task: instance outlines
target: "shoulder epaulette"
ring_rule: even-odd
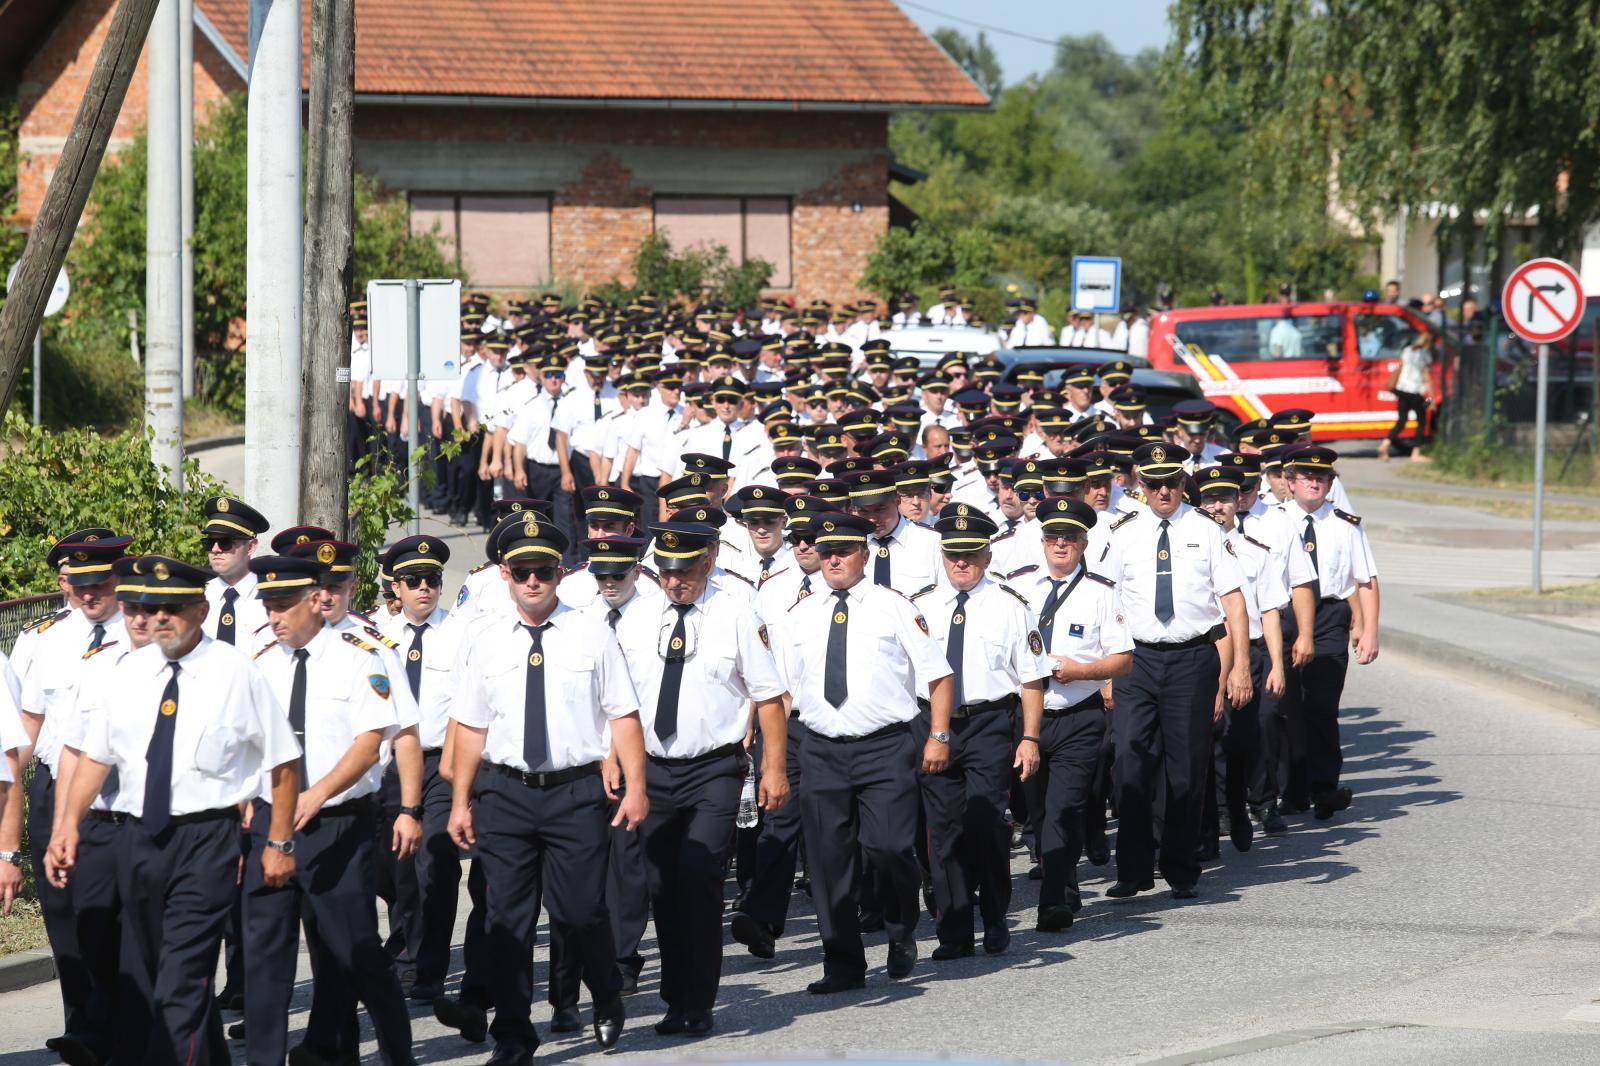
[[[366,613],[352,610],[349,614],[359,619],[369,628],[373,625],[370,615]]]
[[[369,637],[391,650],[398,649],[398,642],[388,637],[373,626],[369,625],[364,628]]]
[[[117,644],[116,640],[104,642],[97,647],[85,651],[82,657],[84,660],[88,660],[103,651]]]
[[[468,576],[478,573],[496,564],[486,561],[468,571]]]
[[[1107,530],[1114,532],[1127,523],[1138,516],[1139,511],[1131,511],[1111,523]]]
[[[937,584],[931,584],[910,595],[909,599],[914,601],[921,596],[933,591],[938,587]]]
[[[1221,528],[1225,531],[1233,528],[1231,520],[1221,514],[1211,512],[1201,508],[1193,508],[1199,513],[1204,515],[1209,518]]]
[[[1018,527],[1014,527],[991,538],[991,544],[1007,539],[1015,534]]]
[[[253,633],[258,633],[271,627],[270,621],[262,623]]]
[[[660,584],[659,575],[647,566],[641,565],[640,568],[642,574],[658,585]]]
[[[1271,552],[1271,548],[1247,534],[1241,532],[1240,537],[1244,540],[1260,549],[1269,553]]]
[[[370,644],[354,633],[349,631],[345,631],[341,633],[342,639],[362,650],[375,654],[378,652],[377,646]]]
[[[1035,571],[1038,569],[1038,564],[1029,564],[1004,574],[1004,579],[1008,581]]]
[[[1015,598],[1026,607],[1029,606],[1027,599],[1018,591],[1003,582],[998,582],[998,587]]]
[[[720,541],[720,548],[723,550],[731,550],[742,554],[743,550],[737,545],[727,541]]]
[[[748,578],[743,575],[730,570],[723,569],[722,573],[726,575],[734,578],[754,588],[754,583]]]
[[[1097,573],[1085,570],[1085,573],[1087,577],[1108,587],[1115,588],[1116,582],[1111,579]]]
[[[23,628],[22,632],[31,632],[36,631],[42,633],[52,625],[66,617],[70,612],[70,608],[65,608],[59,611],[41,616],[31,621]]]
[[[276,639],[259,649],[252,657],[252,661],[258,659],[264,655],[279,643]]]
[[[1362,520],[1359,516],[1351,514],[1336,507],[1333,509],[1335,515],[1355,526],[1360,527]]]

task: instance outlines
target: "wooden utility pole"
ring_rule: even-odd
[[[304,308],[302,358],[301,514],[303,521],[337,531],[347,529],[346,447],[351,327],[348,312],[353,256],[353,108],[355,51],[354,0],[312,0],[310,85],[304,238]]]
[[[16,278],[0,311],[0,413],[6,409],[12,399],[55,280],[63,264],[106,149],[158,5],[158,0],[120,0],[90,77],[88,85],[23,252]]]

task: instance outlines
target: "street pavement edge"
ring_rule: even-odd
[[[56,973],[53,957],[48,950],[40,948],[21,951],[0,958],[0,993],[17,990],[54,980]]]

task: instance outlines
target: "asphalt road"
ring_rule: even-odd
[[[910,979],[896,983],[883,976],[881,933],[868,952],[875,968],[864,991],[826,999],[806,995],[803,985],[820,975],[819,950],[808,902],[800,896],[776,961],[761,963],[729,944],[714,1039],[692,1045],[658,1039],[648,1027],[660,1014],[653,960],[628,1008],[634,1019],[616,1054],[749,1059],[880,1054],[1090,1062],[1459,1062],[1464,1058],[1535,1062],[1593,1060],[1600,1045],[1600,914],[1593,879],[1600,848],[1593,826],[1600,803],[1600,731],[1593,722],[1447,677],[1418,662],[1390,656],[1352,672],[1344,719],[1348,779],[1358,793],[1354,807],[1328,824],[1305,821],[1241,857],[1224,842],[1224,861],[1208,868],[1198,901],[1178,906],[1160,892],[1118,905],[1105,899],[1102,872],[1086,868],[1087,909],[1069,934],[1046,936],[1030,929],[1036,885],[1018,876],[1010,954],[941,964],[926,962],[932,929],[922,923],[923,961]],[[0,1066],[51,1062],[37,1047],[61,1025],[54,984],[0,995]],[[419,1060],[427,1062],[481,1062],[489,1049],[467,1046],[420,1009],[413,1012]],[[540,1058],[558,1062],[591,1054],[590,1040],[571,1037],[546,1043]],[[309,985],[301,985],[290,1024],[303,1027]],[[540,1002],[533,1016],[542,1029],[549,1012]]]

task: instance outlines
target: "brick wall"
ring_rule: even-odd
[[[18,87],[20,160],[18,220],[26,226],[36,214],[89,81],[90,74],[112,19],[114,0],[77,0],[24,69]],[[210,106],[227,92],[244,90],[244,83],[204,36],[195,31],[194,103],[198,127]],[[146,56],[142,53],[107,149],[114,153],[127,145],[144,122],[147,108]]]

